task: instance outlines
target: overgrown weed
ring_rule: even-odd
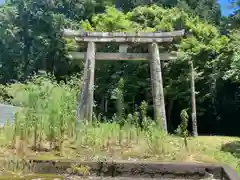
[[[200,137],[194,139],[189,137],[187,140],[187,150],[182,137],[166,135],[161,129],[161,121],[155,123],[147,114],[147,103],[143,101],[140,107],[140,111],[135,113],[126,115],[124,112],[123,91],[123,80],[120,80],[111,97],[116,101],[116,114],[108,121],[101,119],[101,116],[94,116],[94,123],[81,122],[76,127],[75,114],[77,98],[79,92],[80,82],[77,78],[73,79],[67,83],[58,83],[49,75],[44,76],[36,76],[25,83],[18,83],[9,85],[4,88],[4,92],[7,92],[11,98],[11,103],[22,108],[16,113],[14,123],[8,122],[0,130],[0,150],[5,151],[0,154],[17,154],[20,158],[29,157],[44,159],[79,158],[83,160],[116,159],[145,159],[169,161],[175,161],[226,162],[235,167],[239,164],[239,160],[229,154],[220,151],[220,147],[221,143],[217,144],[211,143]],[[187,134],[185,132],[184,136],[186,141]],[[211,142],[217,141],[213,139]],[[141,113],[141,118],[138,114]]]
[[[163,147],[165,136],[161,131],[154,121],[147,117],[147,103],[143,102],[140,108],[142,116],[141,123],[137,112],[126,116],[124,115],[123,89],[124,80],[121,78],[112,94],[112,99],[116,100],[116,110],[117,114],[113,116],[112,120],[104,123],[98,123],[102,121],[95,116],[95,122],[91,123],[81,122],[81,125],[76,130],[75,113],[76,105],[80,82],[76,78],[68,83],[57,83],[53,77],[45,74],[40,76],[35,76],[25,83],[18,83],[9,85],[4,89],[12,98],[12,104],[23,107],[16,115],[14,123],[8,123],[1,131],[2,136],[1,143],[9,147],[11,143],[12,148],[17,150],[17,154],[26,155],[21,152],[23,144],[28,145],[28,147],[34,151],[55,151],[64,157],[64,145],[70,146],[70,141],[74,141],[72,148],[75,148],[76,154],[83,149],[92,149],[93,153],[101,151],[112,153],[117,150],[132,148],[143,141],[148,145],[147,152],[157,154],[166,151]]]

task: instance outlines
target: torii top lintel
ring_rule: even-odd
[[[153,42],[171,42],[175,37],[179,37],[183,36],[185,31],[183,30],[174,31],[170,32],[154,32],[156,33],[148,32],[141,32],[137,33],[131,32],[86,32],[79,30],[77,31],[69,29],[65,29],[63,35],[66,37],[75,38],[76,41],[85,42],[91,42],[89,41],[98,42],[117,42],[121,43],[128,42],[140,42],[144,43]]]

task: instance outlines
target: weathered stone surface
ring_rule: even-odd
[[[0,104],[0,126],[4,125],[7,121],[13,122],[14,120],[14,115],[17,111],[18,109],[19,108],[11,105]]]
[[[223,165],[222,178],[224,180],[240,180],[240,177],[238,175],[233,169],[226,165]]]
[[[131,42],[146,42],[144,43],[151,42],[168,42],[172,41],[174,37],[179,37],[184,35],[184,30],[169,32],[158,32],[154,33],[148,32],[141,32],[137,33],[131,32],[85,32],[81,30],[77,31],[76,31],[69,29],[65,29],[63,33],[65,37],[75,37],[75,40],[78,41],[87,42],[91,41],[96,42],[124,42],[122,43]]]
[[[96,60],[139,60],[137,61],[145,60],[149,60],[150,58],[150,54],[148,53],[107,53],[97,52],[96,55]],[[177,53],[160,53],[161,61],[177,60]],[[69,51],[69,58],[76,59],[85,59],[86,55],[87,54],[83,52]]]
[[[80,176],[84,176],[85,178],[92,177],[116,177],[118,179],[125,179],[129,177],[133,178],[144,179],[154,179],[152,178],[159,179],[208,179],[209,174],[213,175],[215,179],[238,180],[240,179],[234,170],[227,166],[223,166],[212,164],[204,164],[182,163],[170,163],[148,162],[137,162],[121,161],[113,162],[115,161],[95,162],[82,162],[66,160],[67,161],[52,161],[36,160],[32,160],[32,171],[35,173],[39,173],[70,174]]]

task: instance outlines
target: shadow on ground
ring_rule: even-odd
[[[240,158],[240,141],[232,141],[234,142],[230,142],[222,145],[221,147],[221,151],[228,152],[232,154],[238,158]]]

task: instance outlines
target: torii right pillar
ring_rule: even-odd
[[[155,42],[154,42],[149,45],[149,52],[151,56],[150,61],[151,80],[152,86],[152,91],[154,110],[154,117],[157,122],[160,123],[161,127],[166,133],[168,132],[167,128],[167,124],[165,108],[164,94],[163,87],[163,83],[161,66],[159,50],[158,44]]]

